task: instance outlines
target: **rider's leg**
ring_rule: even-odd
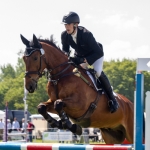
[[[105,91],[107,94],[109,98],[109,102],[110,112],[112,113],[116,111],[118,109],[119,105],[115,97],[114,96],[112,88],[108,79],[104,72],[102,71],[100,76],[99,79],[101,83],[105,90]]]
[[[102,70],[103,70],[103,58],[105,57],[101,57],[101,58],[95,61],[93,65],[94,66],[94,70],[95,70],[98,77],[107,95],[109,99],[108,104],[109,102],[110,111],[111,113],[115,112],[118,108],[119,106],[117,101],[114,96],[112,88],[109,81],[107,77]]]

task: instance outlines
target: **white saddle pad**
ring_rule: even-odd
[[[96,85],[95,81],[93,77],[89,71],[86,71],[88,75],[92,81],[97,91],[101,90],[103,89],[98,89]],[[117,96],[117,94],[113,91],[114,96]],[[102,94],[104,94],[103,92]],[[112,88],[113,90],[113,87]]]

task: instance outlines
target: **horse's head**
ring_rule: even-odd
[[[33,41],[31,42],[26,39],[26,38],[21,35],[21,39],[24,44],[26,45],[26,48],[24,54],[23,59],[25,63],[26,68],[25,77],[25,86],[27,90],[31,93],[33,93],[35,90],[37,86],[37,82],[39,78],[43,75],[43,71],[46,67],[46,65],[44,59],[44,51],[41,44],[37,39],[35,35],[33,35]]]

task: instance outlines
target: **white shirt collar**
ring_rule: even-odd
[[[76,34],[71,35],[75,43],[77,43],[77,29],[75,33]]]

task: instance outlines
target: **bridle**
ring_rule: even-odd
[[[31,79],[36,82],[37,82],[37,79],[42,77],[45,73],[44,71],[41,71],[41,67],[42,63],[41,64],[42,61],[41,60],[44,55],[44,50],[41,48],[42,49],[36,48],[33,49],[32,47],[30,48],[26,48],[26,52],[24,56],[29,57],[32,53],[36,51],[40,51],[40,55],[41,53],[40,58],[40,62],[39,69],[36,71],[26,71],[25,73],[25,77],[27,77],[31,78],[31,76],[29,75],[33,74],[37,74],[38,76],[39,77],[35,80],[36,79]],[[30,53],[27,53],[27,51],[30,51]]]
[[[56,85],[59,80],[64,77],[74,74],[73,72],[66,74],[62,74],[67,70],[68,70],[72,63],[73,62],[69,62],[67,61],[53,68],[46,68],[49,74],[49,77],[46,77],[52,82]],[[44,55],[45,53],[43,49],[36,48],[32,49],[34,48],[26,48],[31,51],[30,52],[29,54],[25,54],[26,57],[29,57],[32,53],[36,51],[40,51],[41,55],[40,56],[40,62],[39,69],[36,71],[26,71],[25,73],[25,77],[33,78],[29,75],[33,74],[37,74],[38,75],[37,79],[32,79],[37,85],[38,78],[41,78],[44,74],[45,76],[45,71],[41,71],[42,62],[42,58],[43,56],[45,63],[46,63],[48,67],[48,64],[46,62],[45,56]],[[67,67],[66,67],[62,70],[59,72],[55,74],[52,74],[53,71],[62,66],[64,66],[67,65]]]
[[[36,71],[26,71],[25,73],[25,77],[27,77],[31,78],[30,74],[37,74],[39,78],[43,76],[45,74],[42,70],[41,72],[41,59],[43,55],[41,55],[40,58],[40,66],[38,70]]]

